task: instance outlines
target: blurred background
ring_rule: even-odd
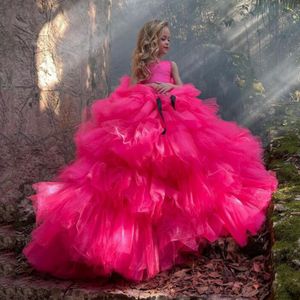
[[[236,121],[250,128],[266,140],[265,130],[271,126],[266,119],[275,112],[274,108],[279,103],[280,99],[292,97],[295,101],[299,101],[300,65],[300,36],[299,32],[300,12],[296,1],[282,1],[226,1],[219,0],[205,1],[201,0],[177,1],[169,1],[155,0],[150,2],[134,1],[120,1],[113,11],[111,31],[112,35],[111,62],[111,89],[116,86],[121,75],[128,72],[132,49],[136,42],[136,33],[146,20],[154,18],[169,20],[172,38],[171,43],[171,50],[167,58],[177,62],[183,81],[193,83],[202,91],[201,98],[212,97],[217,97],[223,118]]]

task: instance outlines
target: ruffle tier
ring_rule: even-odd
[[[214,241],[222,236],[231,235],[241,247],[246,245],[248,234],[256,234],[265,220],[267,207],[277,186],[276,173],[266,169],[263,160],[263,148],[260,138],[251,134],[248,129],[240,126],[235,122],[222,120],[218,115],[218,105],[215,98],[201,100],[197,97],[202,93],[191,84],[185,84],[166,94],[157,94],[151,87],[140,84],[129,86],[129,76],[123,76],[118,87],[107,98],[98,100],[84,111],[84,118],[75,135],[76,159],[62,168],[52,182],[40,182],[33,184],[36,194],[31,196],[36,215],[36,227],[32,233],[32,240],[22,251],[35,268],[62,278],[87,278],[99,276],[110,276],[114,271],[131,280],[138,281],[150,278],[184,260],[184,252],[198,252],[205,243]]]

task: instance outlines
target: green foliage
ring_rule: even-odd
[[[250,88],[252,83],[255,76],[255,74],[251,61],[248,56],[247,56],[243,53],[233,52],[229,52],[228,50],[228,52],[231,56],[234,65],[236,69],[236,73],[238,78],[238,80],[243,80],[245,81],[244,85],[240,84],[240,87],[246,88],[246,87]]]
[[[300,178],[299,169],[300,137],[298,133],[293,129],[292,124],[288,124],[284,135],[275,137],[272,141],[270,152],[270,168],[275,170],[280,183],[277,191],[274,196],[275,208],[272,218],[274,230],[274,234],[275,242],[272,248],[275,276],[274,286],[275,290],[275,299],[282,300],[280,299],[292,300],[300,298],[300,274],[299,270],[300,258],[300,220],[299,216],[300,210]],[[289,115],[291,117],[296,113],[294,112]],[[293,112],[286,109],[285,112]]]
[[[294,183],[287,181],[289,182],[281,183],[277,191],[274,196],[274,200],[277,204],[277,202],[281,202],[290,203],[288,202],[294,200],[296,195],[300,195],[300,185],[298,185]]]
[[[297,243],[298,239],[300,236],[300,218],[297,216],[290,215],[277,225],[276,226],[275,236],[276,240],[284,241],[286,242],[293,243]]]
[[[300,183],[299,172],[297,168],[291,163],[287,162],[279,162],[275,164],[273,162],[270,164],[270,168],[276,171],[278,179],[282,181],[280,182],[288,182],[292,181],[295,182]]]
[[[278,282],[277,285],[277,292],[275,296],[275,300],[298,300],[300,295],[300,272],[297,271],[288,265],[286,264],[282,264],[280,265],[279,265],[276,271],[277,271],[277,276],[276,281]]]
[[[300,1],[298,0],[272,0],[274,1],[266,0],[256,0],[256,2],[255,4],[257,8],[270,9],[270,7],[275,6],[280,6],[286,9],[295,9],[300,3]]]
[[[296,154],[299,153],[300,155],[300,140],[298,136],[294,133],[293,132],[289,134],[284,136],[277,139],[273,142],[273,148],[274,148],[273,152],[274,156],[279,157],[283,157],[286,155]]]

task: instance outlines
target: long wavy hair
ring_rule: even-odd
[[[132,76],[136,78],[137,82],[142,81],[150,77],[150,71],[148,68],[149,63],[158,61],[159,47],[159,38],[162,31],[164,27],[168,26],[168,22],[163,20],[157,20],[155,19],[144,24],[140,30],[138,34],[137,43],[136,48],[133,50],[131,68],[131,72]]]

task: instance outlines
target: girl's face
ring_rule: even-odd
[[[162,31],[159,37],[159,52],[158,56],[160,57],[164,55],[168,52],[170,45],[170,32],[168,27],[166,26],[165,26]]]

